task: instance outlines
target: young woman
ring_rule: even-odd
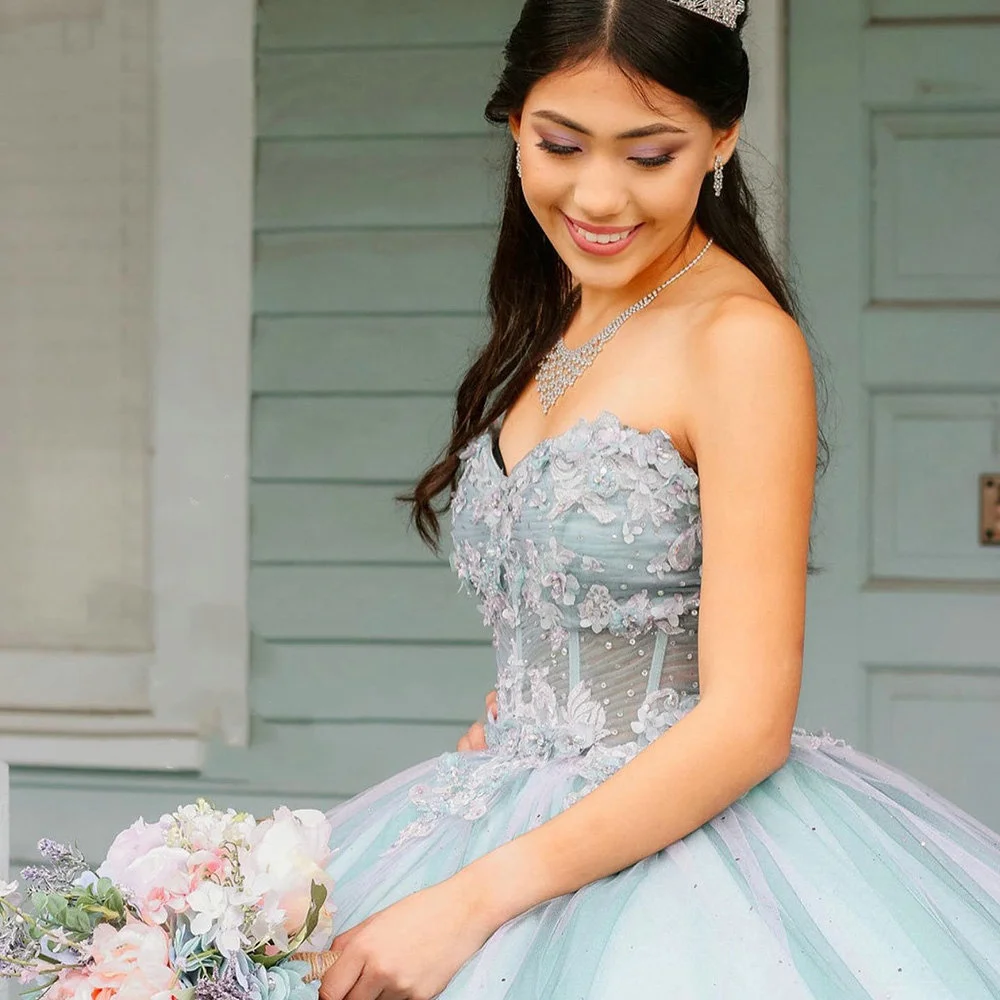
[[[492,336],[460,385],[451,442],[408,499],[424,539],[438,545],[438,495],[450,500],[453,566],[493,631],[499,677],[484,722],[473,726],[454,752],[417,764],[333,809],[338,934],[320,987],[323,1000],[708,998],[974,1000],[1000,997],[1000,837],[923,784],[828,735],[796,730],[815,474],[825,461],[812,359],[791,294],[760,234],[736,148],[750,74],[739,34],[747,15],[742,0],[528,0],[506,50],[506,65],[486,115],[512,135],[504,212],[490,286]]]

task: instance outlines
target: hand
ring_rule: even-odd
[[[330,947],[341,955],[322,978],[319,994],[320,1000],[430,1000],[442,992],[457,972],[484,943],[494,930],[483,918],[481,905],[455,880],[451,879],[406,897],[338,936]]]
[[[486,750],[484,723],[476,721],[459,741],[457,747],[458,751]],[[486,710],[495,720],[498,714],[497,701],[497,693],[494,689],[485,698]]]

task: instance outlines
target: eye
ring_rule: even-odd
[[[579,151],[577,147],[561,145],[553,143],[543,138],[537,144],[538,147],[550,153],[560,156],[566,156]]]
[[[630,158],[632,161],[645,168],[653,168],[665,165],[671,162],[675,159],[675,155],[670,153],[666,153],[655,157],[634,157]]]

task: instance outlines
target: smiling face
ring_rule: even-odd
[[[716,154],[727,161],[736,143],[738,127],[716,131],[691,101],[650,82],[645,85],[643,98],[626,75],[607,59],[597,59],[546,76],[531,89],[519,117],[511,117],[511,130],[521,150],[523,193],[533,215],[581,287],[608,290],[655,283],[681,250],[689,234],[704,177],[713,170]]]

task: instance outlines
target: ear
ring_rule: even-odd
[[[519,138],[521,126],[521,117],[520,113],[511,113],[508,117],[509,125],[513,140],[516,145],[519,141]]]
[[[715,156],[721,156],[723,162],[728,162],[736,148],[741,130],[742,124],[742,118],[728,128],[717,132],[712,151],[712,163],[709,167],[710,171],[714,166]]]

